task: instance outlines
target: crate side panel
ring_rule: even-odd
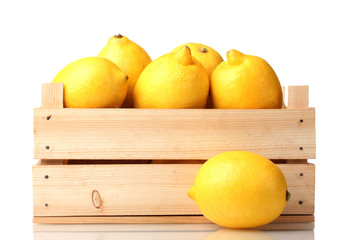
[[[144,164],[116,165],[38,165],[33,167],[34,216],[92,216],[115,215],[197,215],[201,214],[195,202],[187,196],[188,189],[193,185],[195,177],[201,165],[197,164]],[[292,196],[283,214],[314,214],[314,166],[310,164],[278,164],[287,179],[289,190]],[[299,204],[300,199],[304,204]]]
[[[302,110],[268,109],[250,110],[207,109],[34,109],[34,151],[36,159],[207,159],[221,152],[235,150],[243,150],[253,152],[272,159],[315,159],[315,128],[314,109]]]
[[[171,225],[161,226],[161,230],[169,231],[176,227],[180,227],[187,231],[190,230],[210,230],[207,228],[214,226],[219,228],[219,226],[215,224],[211,226],[205,224],[213,223],[203,216],[104,216],[100,217],[96,216],[92,217],[86,217],[80,216],[76,217],[66,216],[68,217],[63,216],[59,217],[34,217],[33,221],[34,223],[57,224],[87,224],[110,223],[119,223],[124,224],[141,223],[139,224],[148,223],[154,224],[161,223],[169,223],[177,225]],[[107,231],[153,231],[157,230],[155,225],[142,225],[136,226],[132,225],[113,225],[110,228],[107,224],[102,226],[94,226],[100,230]],[[60,230],[63,231],[85,231],[89,232],[93,231],[93,226],[86,229],[81,225],[70,226],[64,225],[36,225],[35,230],[43,232],[52,232]],[[314,222],[314,215],[281,215],[271,223],[309,223]],[[200,226],[178,226],[177,224],[188,224],[186,223],[204,224],[200,229],[196,229]]]

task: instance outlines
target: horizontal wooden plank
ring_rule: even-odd
[[[71,224],[64,224],[65,222],[59,222],[62,224],[33,224],[33,232],[55,232],[62,231],[85,232],[111,232],[115,231],[124,232],[144,232],[167,231],[204,231],[217,230],[223,228],[219,226],[210,222],[208,223],[197,223],[185,224],[187,223],[167,224],[161,221],[161,224],[154,223],[138,224],[129,223],[115,224],[99,224],[100,220],[98,223],[91,223],[87,225],[83,223]],[[48,219],[47,223],[52,223],[52,220],[49,219],[65,219],[69,220],[69,217],[34,217],[34,221],[42,219]],[[108,216],[107,218],[119,218],[121,217]],[[70,217],[78,219],[80,217]],[[94,217],[99,219],[104,217]],[[145,216],[140,216],[140,218],[147,217]],[[160,218],[159,216],[155,216],[155,218]],[[197,216],[201,219],[203,216]],[[82,219],[86,219],[86,217],[81,217]],[[165,216],[166,219],[169,216]],[[180,218],[180,216],[174,216]],[[183,215],[182,218],[186,218]]]
[[[60,216],[59,217],[55,216],[56,217],[46,216],[34,216],[33,221],[34,223],[61,224],[84,224],[89,223],[87,224],[106,223],[118,223],[127,224],[138,223],[136,224],[144,223],[148,224],[155,223],[169,223],[173,224],[182,223],[182,224],[193,223],[199,224],[206,223],[212,223],[202,215],[198,215],[196,216],[100,216],[90,216],[86,217],[82,216],[68,216],[64,217]]]
[[[201,215],[197,216],[104,216],[98,217],[100,216],[86,217],[80,216],[50,217],[34,217],[33,220],[34,223],[57,224],[87,224],[110,223],[115,223],[130,224],[134,223],[141,224],[145,223],[148,224],[163,223],[188,224],[186,223],[195,224],[202,224],[213,223]],[[301,223],[314,222],[314,215],[282,215],[273,221],[273,223]],[[146,230],[148,231],[152,229],[147,226]],[[117,228],[113,228],[113,230],[117,230]],[[125,230],[124,225],[122,230]],[[102,230],[105,231],[105,229]]]
[[[298,110],[276,109],[247,109],[243,110],[231,109],[34,109],[34,154],[36,159],[207,159],[221,152],[235,150],[251,151],[271,159],[311,159],[315,158],[316,143],[315,138],[315,109]]]
[[[196,174],[202,164],[121,164],[103,165],[39,165],[33,166],[34,216],[96,216],[119,215],[197,215],[201,214],[195,202],[187,196],[188,189],[193,185]],[[289,190],[292,196],[283,214],[314,214],[314,164],[278,164],[287,179]]]

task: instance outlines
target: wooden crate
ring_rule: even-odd
[[[308,86],[293,86],[288,88],[288,109],[258,109],[240,110],[218,109],[81,109],[63,108],[63,86],[59,83],[43,84],[41,108],[34,109],[34,157],[40,160],[33,168],[34,223],[210,223],[201,213],[195,202],[186,196],[188,189],[193,185],[196,174],[205,160],[221,152],[235,150],[244,150],[256,153],[273,160],[285,174],[292,197],[282,214],[274,223],[314,223],[314,206],[315,172],[314,165],[307,163],[307,159],[314,159],[316,150],[315,127],[315,108],[308,108]]]

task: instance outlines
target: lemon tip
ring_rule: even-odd
[[[195,200],[194,187],[191,187],[188,192],[188,196],[193,200]]]
[[[232,49],[228,51],[226,55],[228,63],[233,65],[237,65],[242,63],[244,59],[244,54],[234,49]]]
[[[192,54],[191,55],[191,50],[186,44],[184,47],[175,52],[174,51],[174,56],[178,59],[181,64],[185,65],[189,65],[193,63]]]

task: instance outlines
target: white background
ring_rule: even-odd
[[[1,186],[1,219],[6,221],[0,225],[1,233],[11,239],[19,238],[30,239],[32,235],[32,210],[31,167],[33,163],[33,108],[40,106],[41,83],[49,83],[63,67],[74,60],[89,56],[96,56],[106,43],[109,37],[121,33],[142,46],[148,53],[154,59],[170,51],[175,47],[186,42],[201,42],[216,49],[226,59],[225,54],[228,50],[234,48],[246,54],[257,55],[267,60],[277,73],[282,85],[310,85],[310,106],[316,108],[317,146],[317,159],[312,161],[316,164],[316,218],[315,239],[324,239],[340,235],[346,225],[345,221],[347,214],[347,135],[347,95],[348,67],[347,8],[342,1],[246,1],[178,1],[40,1],[1,1],[0,6],[1,35],[0,39],[1,123],[1,145],[2,163],[0,168]]]

